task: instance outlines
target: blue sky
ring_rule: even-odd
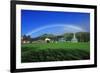
[[[20,35],[31,35],[32,37],[36,37],[41,35],[44,34],[50,34],[59,35],[65,33],[74,32],[78,32],[82,31],[89,32],[90,28],[90,14],[88,13],[70,12],[64,12],[48,11],[44,11],[28,10],[21,10],[21,32],[22,34]]]

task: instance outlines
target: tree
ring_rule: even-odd
[[[75,34],[77,35],[76,36],[79,42],[89,42],[90,40],[90,33],[88,32],[79,32]]]
[[[66,33],[63,35],[64,37],[67,41],[71,41],[71,40],[73,37],[73,33]]]

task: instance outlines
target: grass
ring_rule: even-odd
[[[64,42],[60,42],[58,43],[36,43],[26,44],[22,44],[21,49],[21,59],[22,57],[21,61],[24,62],[38,62],[53,61],[58,61],[73,60],[82,60],[89,59],[90,57],[90,46],[89,42],[81,43],[72,43],[68,42],[70,43]]]

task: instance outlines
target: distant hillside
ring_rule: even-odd
[[[50,38],[51,40],[58,41],[60,39],[58,38],[63,38],[67,41],[71,41],[71,40],[73,37],[73,33],[65,33],[61,35],[45,34],[44,34],[35,38],[33,38],[30,36],[23,35],[25,36],[22,37],[26,40],[32,41],[43,40],[46,38]],[[90,33],[88,32],[78,32],[75,34],[77,39],[78,39],[79,42],[86,42],[90,41]]]

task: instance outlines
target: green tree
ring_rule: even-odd
[[[64,37],[67,41],[71,41],[71,40],[73,37],[73,33],[66,33],[63,35]]]

